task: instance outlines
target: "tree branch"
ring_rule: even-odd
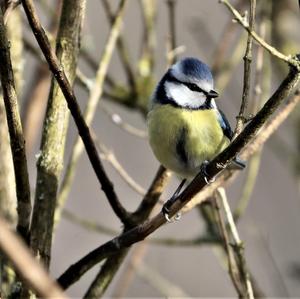
[[[207,177],[209,180],[222,171],[222,167],[227,165],[248,143],[259,131],[278,106],[288,97],[300,79],[300,73],[296,68],[291,67],[290,72],[275,92],[253,119],[244,129],[241,133],[227,148],[208,164],[207,169]],[[59,278],[58,281],[64,289],[75,282],[87,271],[96,264],[107,257],[112,255],[120,250],[144,239],[150,234],[156,230],[166,222],[162,211],[150,220],[143,223],[135,227],[100,246],[89,253],[77,262],[69,267]],[[202,189],[206,186],[206,181],[201,174],[198,174],[182,193],[177,197],[177,201],[173,204],[170,210],[170,216],[172,217]]]
[[[242,100],[239,113],[237,117],[237,122],[235,130],[235,136],[237,136],[241,131],[244,125],[247,121],[247,117],[245,117],[245,113],[248,105],[250,88],[251,76],[252,49],[252,37],[250,33],[248,31],[248,36],[246,50],[244,57],[244,75],[243,77],[244,79],[242,96]],[[251,33],[254,29],[255,20],[256,0],[250,0],[250,12],[249,29]]]
[[[69,112],[63,95],[55,79],[53,78],[49,95],[47,108],[44,122],[40,152],[37,163],[37,170],[36,189],[31,228],[31,240],[30,244],[34,254],[40,257],[46,266],[49,268],[51,253],[54,213],[57,202],[57,194],[58,184],[63,166],[65,144],[69,118]],[[56,54],[68,77],[70,84],[73,84],[76,74],[77,62],[79,51],[81,30],[85,9],[85,0],[79,0],[74,3],[63,1],[57,40],[56,43]]]
[[[9,42],[7,38],[2,12],[0,8],[0,61],[1,65],[0,70],[0,74],[7,119],[9,131],[15,176],[16,184],[18,221],[17,230],[23,236],[25,240],[27,239],[29,230],[31,209],[30,188],[28,174],[25,144],[18,106],[18,102],[15,87],[14,76],[10,57]]]
[[[44,269],[34,258],[31,254],[28,248],[26,248],[24,243],[12,232],[11,232],[7,223],[0,217],[0,248],[13,264],[15,268],[19,274],[32,288],[41,298],[60,298],[62,299],[67,297],[57,285],[50,279],[48,275]]]
[[[234,7],[226,0],[219,0],[219,2],[224,4],[232,13],[235,17],[235,19],[241,26],[245,28],[250,35],[264,48],[272,55],[297,68],[298,69],[300,68],[299,63],[295,58],[291,57],[291,55],[287,56],[277,50],[277,49],[270,45],[254,31],[251,31],[248,23]]]
[[[84,120],[74,93],[66,76],[56,56],[51,48],[49,41],[39,20],[32,0],[22,0],[22,4],[30,25],[37,41],[49,65],[50,69],[57,81],[64,95],[79,132],[86,149],[89,158],[102,189],[116,215],[121,219],[126,220],[127,212],[119,201],[113,187],[112,183],[106,174],[100,159],[95,145],[93,141],[88,127]]]

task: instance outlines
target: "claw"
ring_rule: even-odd
[[[200,171],[202,174],[206,183],[209,184],[214,182],[215,181],[215,177],[214,177],[209,180],[208,180],[207,176],[208,178],[208,172],[207,174],[206,168],[209,163],[210,162],[206,160],[204,161],[203,161],[202,165],[201,163]]]
[[[179,211],[174,217],[170,218],[169,215],[170,210],[169,209],[166,205],[168,205],[168,200],[164,205],[162,209],[162,214],[163,212],[165,219],[168,220],[166,221],[170,223],[172,222],[177,221],[181,218],[181,214]]]

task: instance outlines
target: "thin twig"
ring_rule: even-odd
[[[203,236],[196,237],[188,239],[170,238],[172,237],[166,238],[157,238],[151,237],[146,241],[151,244],[161,246],[175,246],[186,247],[208,245],[220,245],[220,238],[209,235],[204,234]],[[63,209],[62,216],[67,220],[74,224],[79,226],[85,230],[94,232],[100,234],[104,234],[108,236],[116,236],[119,232],[107,226],[95,221],[89,220],[74,213],[69,210]]]
[[[7,223],[0,217],[0,248],[5,254],[13,264],[18,273],[32,288],[41,298],[60,298],[62,299],[67,297],[57,285],[51,280],[49,276],[44,269],[36,260],[32,255],[30,251],[21,240],[20,238],[11,231]]]
[[[120,176],[127,184],[127,185],[139,194],[143,196],[145,195],[146,191],[146,190],[137,183],[127,172],[117,159],[113,152],[107,149],[105,145],[101,143],[96,137],[94,138],[98,147],[103,154],[103,160],[104,160],[108,161],[117,172]]]
[[[239,295],[239,298],[244,298],[244,293],[239,274],[239,271],[238,266],[235,259],[234,254],[230,245],[230,238],[228,235],[225,222],[223,218],[218,200],[218,198],[214,196],[213,198],[213,202],[215,207],[216,214],[216,218],[218,222],[219,228],[220,231],[224,241],[224,245],[228,260],[228,268],[231,279],[234,286],[236,290]],[[218,193],[218,188],[217,191]]]
[[[228,223],[228,227],[230,231],[233,238],[234,243],[233,248],[236,254],[241,275],[242,281],[244,281],[247,293],[246,294],[246,298],[253,299],[254,299],[252,286],[247,268],[247,267],[244,254],[244,245],[240,238],[236,227],[233,218],[228,202],[226,194],[224,188],[218,188],[217,193],[222,203]]]
[[[252,49],[252,39],[253,39],[250,33],[249,32],[250,32],[254,31],[255,27],[255,16],[256,4],[256,0],[249,0],[250,2],[250,6],[249,29],[248,36],[246,50],[243,60],[244,58],[244,77],[243,75],[244,81],[243,86],[242,99],[239,113],[237,117],[237,122],[234,135],[235,138],[241,131],[243,127],[247,120],[247,118],[245,115],[246,110],[248,105],[250,88],[251,76]]]
[[[175,11],[177,0],[168,0],[166,1],[168,8],[168,18],[169,24],[168,28],[169,32],[169,45],[170,43],[169,49],[167,52],[168,66],[170,66],[174,64],[177,60],[177,53],[175,50],[177,46],[176,30],[176,26]]]
[[[278,106],[283,102],[292,91],[300,79],[300,75],[298,71],[292,67],[288,75],[264,106],[244,129],[238,137],[220,154],[211,162],[207,166],[207,175],[209,180],[221,172],[220,165],[225,165],[231,161],[248,143],[259,131],[265,123],[275,111]],[[161,212],[150,220],[127,231],[97,248],[89,253],[67,269],[58,279],[63,288],[67,288],[75,282],[87,271],[102,260],[118,252],[118,251],[144,239],[149,235],[156,230],[166,222],[166,220],[162,212]],[[170,216],[172,217],[202,189],[206,186],[206,181],[201,174],[196,176],[192,182],[187,187],[177,198],[170,210]]]
[[[123,14],[124,16],[125,6],[128,0],[120,0],[119,5],[114,23],[112,27],[99,64],[96,76],[92,89],[90,93],[88,103],[84,115],[84,120],[82,117],[82,122],[84,122],[86,126],[90,125],[96,111],[97,106],[102,94],[104,81],[116,42],[121,29]],[[61,211],[66,201],[74,178],[76,166],[83,149],[83,145],[80,138],[78,137],[75,142],[60,189],[58,199],[58,203],[56,211],[55,222],[59,220]],[[98,178],[107,197],[115,213],[123,223],[126,223],[129,214],[121,204],[111,182],[104,169],[97,153],[94,142],[92,140],[91,134],[88,130],[90,141],[93,146],[93,150],[97,156],[98,166],[99,172],[99,176]]]
[[[156,0],[141,0],[139,2],[141,7],[143,20],[143,24],[144,28],[143,27],[142,51],[141,56],[139,59],[139,72],[142,77],[147,77],[152,75],[155,61],[155,52],[154,54],[155,46],[155,29],[156,7]]]
[[[242,33],[239,39],[235,44],[230,55],[224,62],[222,66],[219,66],[215,76],[214,75],[215,81],[215,82],[218,92],[222,93],[222,92],[228,84],[230,81],[233,75],[236,68],[240,63],[241,60],[243,56],[244,49],[244,45],[246,41],[246,36]]]
[[[25,240],[28,238],[31,210],[30,187],[28,174],[25,144],[18,106],[18,102],[15,87],[14,76],[11,63],[9,42],[7,38],[2,11],[0,10],[0,61],[1,65],[0,70],[1,83],[2,87],[5,106],[10,138],[16,184],[18,221],[17,228],[18,232],[22,235]]]
[[[101,108],[110,118],[114,124],[122,129],[128,133],[132,135],[140,138],[144,138],[144,140],[148,136],[146,131],[139,129],[130,124],[125,122],[119,114],[113,112],[107,107],[103,105],[102,104]]]
[[[212,73],[214,74],[214,78],[217,75],[224,64],[227,60],[226,55],[229,51],[230,50],[233,43],[233,39],[235,35],[237,30],[237,26],[230,20],[228,20],[228,21],[224,28],[219,41],[218,42],[216,49],[215,48],[211,61],[212,59]],[[239,0],[236,6],[238,10],[244,7],[245,3],[245,1],[243,0]]]
[[[3,18],[4,19],[4,23],[6,26],[9,17],[13,10],[19,5],[20,5],[20,0],[9,0],[5,2],[8,2]]]
[[[164,298],[192,298],[176,283],[174,283],[169,280],[161,273],[157,270],[156,270],[149,265],[142,262],[137,266],[133,264],[132,266],[137,273],[139,277],[140,277],[145,280],[148,284],[156,289],[159,293],[163,295]],[[121,298],[123,297],[119,297],[117,298]]]
[[[287,56],[282,53],[272,46],[270,45],[262,38],[255,32],[250,30],[248,22],[244,19],[240,13],[226,0],[219,0],[219,2],[224,4],[232,13],[235,17],[236,21],[245,28],[258,43],[264,48],[272,55],[297,68],[298,69],[300,68],[298,60],[292,57],[291,55]]]
[[[255,115],[262,104],[263,99],[270,93],[270,77],[268,72],[266,75],[266,70],[269,66],[269,59],[267,59],[264,66],[264,52],[262,47],[258,47],[257,51],[255,72],[254,93],[253,99],[250,106],[249,111],[250,115]],[[247,166],[247,175],[241,195],[236,208],[235,207],[234,216],[236,222],[244,213],[248,205],[250,199],[253,192],[260,166],[261,154],[261,150],[260,150],[252,156]],[[269,19],[268,18],[269,16],[263,8],[260,14],[262,19],[259,25],[259,32],[261,36],[265,39],[266,35],[266,23]]]
[[[131,88],[134,93],[137,92],[136,88],[136,81],[134,69],[133,69],[128,49],[125,43],[125,41],[121,34],[120,34],[117,40],[117,47],[118,51],[124,70],[125,70],[127,79],[129,84]],[[111,4],[110,1],[106,0],[102,0],[102,3],[111,25],[112,26],[117,15],[118,14],[114,15],[111,8]]]

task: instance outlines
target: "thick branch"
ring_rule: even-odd
[[[31,209],[30,192],[25,145],[20,117],[13,73],[10,55],[9,44],[7,37],[3,19],[2,11],[0,11],[0,74],[7,119],[9,131],[14,168],[16,184],[18,221],[17,229],[24,238],[27,238],[29,229]]]
[[[207,165],[208,179],[212,178],[222,171],[220,165],[227,165],[247,144],[259,131],[267,120],[281,103],[286,99],[300,79],[300,74],[293,66],[288,75],[272,96],[266,103],[253,119],[244,129],[238,137],[219,155],[211,162]],[[142,224],[137,226],[102,245],[91,252],[70,267],[66,272],[62,274],[58,280],[62,287],[66,288],[78,280],[85,272],[105,258],[117,252],[122,249],[142,240],[161,226],[167,221],[161,211],[159,214]],[[206,186],[206,181],[200,173],[178,197],[176,201],[171,208],[170,216],[174,215],[202,189]]]
[[[37,163],[37,169],[36,190],[31,229],[31,240],[30,244],[34,254],[41,257],[40,258],[48,268],[50,262],[54,213],[56,205],[58,184],[63,166],[64,153],[67,129],[69,118],[69,112],[63,95],[55,79],[53,77],[50,91],[42,135],[42,140],[40,150],[40,154]],[[57,40],[56,45],[56,53],[59,60],[63,66],[70,83],[72,85],[76,75],[77,61],[79,52],[81,28],[84,16],[85,8],[85,0],[79,0],[74,3],[67,1],[63,1]]]

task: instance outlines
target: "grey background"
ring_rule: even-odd
[[[300,297],[299,272],[297,278],[293,273],[300,268],[299,252],[300,244],[300,209],[299,192],[289,164],[289,157],[278,158],[271,149],[272,143],[268,142],[262,154],[262,161],[254,193],[246,213],[238,225],[241,238],[245,241],[247,261],[250,269],[266,294],[271,297]],[[144,261],[166,278],[181,288],[189,295],[195,297],[230,297],[236,295],[226,270],[221,266],[211,247],[168,247],[149,244]],[[178,0],[177,5],[177,36],[178,44],[187,46],[183,56],[195,56],[212,65],[211,58],[217,42],[228,19],[229,12],[217,1],[205,0]],[[102,141],[113,151],[127,171],[144,187],[148,187],[159,165],[154,157],[146,140],[140,139],[130,135],[116,127],[102,111],[98,110],[92,126],[98,137]],[[122,226],[111,210],[106,199],[101,191],[85,152],[77,168],[76,178],[66,207],[76,214],[106,225],[120,231]],[[66,220],[62,220],[54,240],[51,274],[55,278],[69,266],[88,252],[112,237],[90,232]],[[100,1],[91,0],[87,2],[87,12],[83,43],[88,43],[93,49],[94,58],[99,58],[108,34],[108,27]],[[162,227],[152,235],[156,237],[175,237],[189,239],[202,234],[203,225],[196,212],[192,211],[184,216],[180,221]],[[142,31],[140,11],[136,1],[130,0],[126,11],[124,35],[129,42],[132,57],[136,59],[140,50],[139,44]],[[221,96],[220,105],[233,125],[238,110],[242,89],[242,61],[229,85]],[[165,69],[165,40],[167,33],[167,12],[165,1],[158,1],[158,38],[156,55],[157,59],[157,80],[162,76]],[[123,204],[132,211],[142,198],[129,188],[108,164],[104,163]],[[132,297],[157,297],[162,296],[156,289],[137,275],[125,296]],[[141,129],[146,129],[145,121],[139,114],[103,100],[104,104],[120,114],[124,120]],[[73,297],[81,297],[99,269],[99,265],[91,270],[77,283],[68,290],[68,294]],[[241,174],[228,191],[229,203],[234,206],[242,188],[245,174]],[[288,121],[276,133],[294,147],[292,122]],[[109,70],[117,79],[124,80],[118,57],[114,54]],[[34,188],[35,182],[35,158],[39,145],[39,140],[29,158],[31,182]],[[73,120],[71,121],[65,157],[67,162],[76,133]],[[191,33],[191,23],[196,19],[204,25],[197,35]],[[87,94],[76,87],[76,94],[83,108],[87,99]],[[173,178],[163,196],[170,195],[178,183],[177,179]],[[105,294],[111,296],[123,267]],[[83,69],[89,77],[94,74],[81,62]],[[27,66],[31,66],[35,63],[28,57]],[[276,83],[274,78],[274,90]]]

